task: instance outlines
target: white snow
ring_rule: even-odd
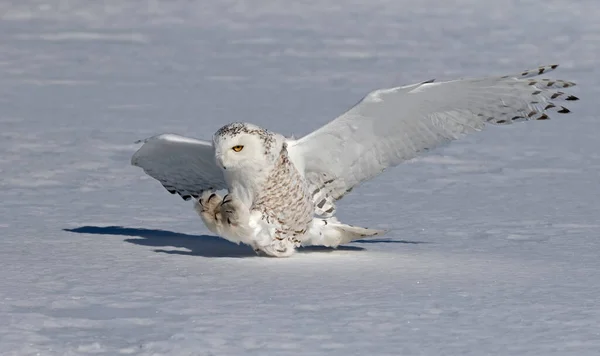
[[[353,0],[151,1],[21,0],[0,3],[0,355],[319,355],[598,355],[600,351],[600,129],[597,114],[600,44],[600,7],[595,0],[419,1]],[[252,250],[209,235],[189,203],[173,196],[129,162],[137,141],[166,131],[205,139],[226,122],[243,120],[298,137],[336,117],[371,90],[432,79],[444,80],[490,74],[507,74],[553,62],[562,64],[551,76],[577,82],[574,93],[583,100],[569,104],[574,113],[546,121],[490,128],[392,170],[353,191],[339,204],[339,219],[352,224],[392,230],[387,235],[334,249],[306,249],[290,259],[258,258]]]

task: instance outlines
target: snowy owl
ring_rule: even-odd
[[[486,123],[502,125],[531,120],[547,120],[549,111],[564,114],[571,112],[559,102],[579,100],[575,96],[559,91],[576,84],[562,80],[536,79],[538,75],[554,70],[558,65],[550,65],[505,76],[495,76],[439,82],[429,81],[398,87],[373,91],[342,115],[315,131],[299,139],[292,139],[249,123],[231,123],[219,129],[209,142],[172,134],[162,134],[143,140],[143,144],[131,159],[131,164],[142,168],[145,173],[159,181],[171,194],[178,194],[185,200],[194,199],[194,208],[210,231],[232,242],[248,244],[259,254],[280,257],[291,256],[299,246],[318,245],[333,247],[365,237],[382,234],[386,231],[351,226],[336,220],[336,202],[357,185],[378,175],[386,169],[468,133],[481,130]],[[229,191],[223,198],[216,192],[220,190]]]

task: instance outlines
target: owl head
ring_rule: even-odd
[[[215,158],[217,163],[225,172],[230,171],[240,171],[255,172],[271,167],[279,156],[284,142],[283,136],[271,132],[252,124],[244,123],[233,123],[222,127],[213,135],[213,145],[215,149]]]

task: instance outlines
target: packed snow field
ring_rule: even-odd
[[[0,1],[0,355],[231,355],[236,354],[319,355],[597,355],[600,351],[600,201],[600,149],[598,116],[600,36],[600,6],[596,0],[460,1],[230,1],[21,1]],[[339,115],[372,89],[427,80],[514,73],[543,64],[561,63],[551,77],[578,82],[573,93],[582,100],[570,103],[571,115],[554,115],[552,120],[489,128],[398,167],[356,189],[339,203],[339,219],[351,224],[391,230],[387,235],[346,245],[338,249],[308,248],[287,259],[257,257],[249,247],[235,245],[211,235],[188,203],[171,194],[129,162],[137,140],[166,131],[206,139],[221,126],[234,120],[251,122],[288,135],[302,136]]]

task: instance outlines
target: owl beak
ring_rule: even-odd
[[[218,156],[219,157],[216,157],[217,164],[224,169],[226,169],[225,165],[224,165],[222,157]]]

